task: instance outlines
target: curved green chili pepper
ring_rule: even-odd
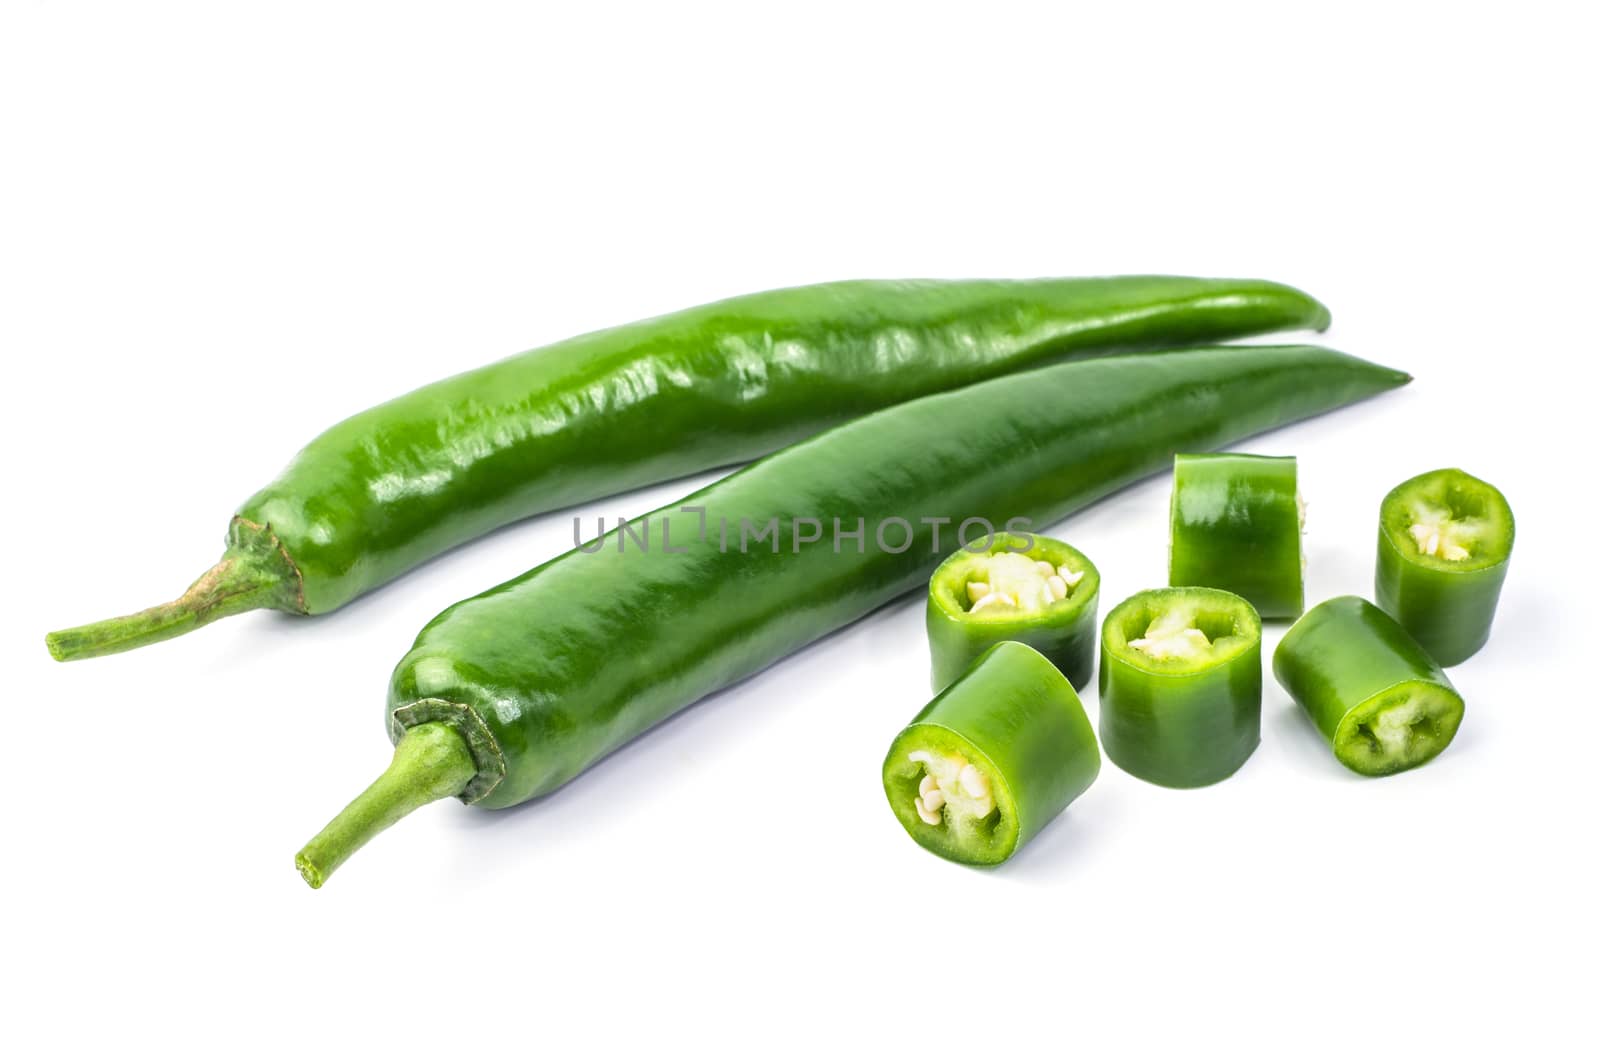
[[[1424,765],[1449,745],[1461,723],[1465,703],[1437,662],[1388,614],[1357,596],[1330,599],[1310,610],[1289,630],[1274,653],[1273,668],[1278,681],[1307,714],[1331,746],[1337,759],[1352,771],[1369,776],[1382,776]]]
[[[1240,347],[1110,359],[1043,369],[896,406],[792,446],[640,520],[653,544],[646,552],[619,529],[446,611],[427,625],[393,674],[386,717],[391,738],[404,748],[417,729],[442,723],[458,735],[457,753],[440,767],[419,768],[414,754],[397,752],[395,773],[360,797],[302,852],[298,867],[314,886],[366,839],[414,804],[417,785],[437,793],[429,768],[445,770],[465,802],[505,807],[555,790],[599,759],[683,708],[923,585],[942,557],[986,523],[1053,521],[1167,464],[1173,451],[1214,447],[1399,386],[1408,375],[1316,347]],[[462,753],[476,765],[468,778]]]
[[[758,456],[831,425],[908,399],[1084,354],[1183,346],[1285,329],[1327,327],[1328,312],[1307,294],[1267,281],[1168,277],[1117,277],[1012,281],[848,281],[744,296],[567,340],[429,385],[345,420],[312,441],[277,479],[245,502],[232,519],[224,557],[179,599],[143,612],[48,635],[51,654],[65,660],[113,653],[175,637],[223,616],[261,607],[306,614],[326,613],[458,544],[525,517]]]
[[[952,683],[978,657],[995,644],[1011,640],[1029,645],[1056,665],[1076,689],[1084,687],[1092,676],[1100,575],[1085,555],[1063,542],[1036,535],[1023,536],[999,534],[980,550],[958,549],[936,569],[929,582],[925,623],[932,657],[932,685],[935,692]]]
[[[1515,530],[1513,514],[1503,494],[1492,485],[1457,469],[1441,469],[1414,477],[1394,488],[1381,504],[1376,581],[1376,602],[1397,620],[1440,665],[1453,666],[1472,656],[1487,642],[1512,551]]]
[[[1014,641],[993,645],[915,716],[893,741],[882,766],[884,788],[893,812],[911,837],[927,850],[956,862],[985,865],[1003,863],[1090,786],[1101,768],[1095,735],[1078,695],[1054,663],[1033,649]]]
[[[1100,734],[1107,756],[1126,772],[1153,783],[1176,788],[1200,787],[1223,780],[1238,770],[1259,745],[1262,679],[1260,618],[1248,601],[1234,594],[1211,588],[1186,587],[1150,590],[1135,594],[1108,613],[1103,629],[1099,692],[1101,715]]]
[[[1296,458],[1227,454],[1180,454],[1174,458],[1174,480],[1170,511],[1169,585],[1202,586],[1225,590],[1248,599],[1262,618],[1293,618],[1304,610],[1302,530],[1303,510],[1297,484]]]

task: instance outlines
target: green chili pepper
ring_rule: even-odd
[[[1348,596],[1328,600],[1311,609],[1289,630],[1274,653],[1273,668],[1276,679],[1309,716],[1342,764],[1359,774],[1385,776],[1425,764],[1450,744],[1463,718],[1464,702],[1437,662],[1388,614],[1360,597]]]
[[[640,520],[654,545],[646,552],[621,528],[446,611],[426,626],[392,677],[386,721],[398,748],[392,769],[303,850],[297,864],[313,885],[394,818],[453,786],[468,803],[501,808],[550,792],[665,718],[925,583],[937,563],[985,520],[992,525],[1053,521],[1167,464],[1173,452],[1210,448],[1404,384],[1405,374],[1316,347],[1239,347],[1120,358],[1046,368],[895,406],[786,449]],[[457,744],[448,754],[408,750],[419,727],[429,748],[454,732]]]
[[[1381,504],[1375,601],[1395,618],[1441,666],[1454,666],[1475,654],[1487,642],[1514,542],[1514,518],[1504,495],[1492,485],[1457,469],[1441,469],[1411,478],[1390,491]]]
[[[1230,454],[1182,454],[1175,456],[1170,518],[1169,584],[1173,586],[1205,586],[1229,591],[1248,600],[1262,618],[1292,618],[1304,611],[1302,531],[1303,509],[1297,485],[1296,458]]]
[[[1092,675],[1100,577],[1096,568],[1082,553],[1063,542],[1036,535],[1001,535],[994,535],[979,552],[967,547],[957,550],[937,568],[929,583],[926,625],[932,659],[932,684],[935,692],[947,686],[991,646],[1006,640],[1029,644],[1056,665],[1076,688],[1085,687]]]
[[[224,557],[175,601],[132,615],[48,635],[51,653],[61,660],[110,654],[177,636],[224,616],[262,607],[309,615],[330,611],[446,550],[527,516],[758,456],[831,425],[919,396],[1089,353],[1176,347],[1284,329],[1327,327],[1328,311],[1298,290],[1262,281],[1151,277],[1012,281],[851,281],[749,295],[571,339],[429,385],[341,422],[311,442],[277,479],[245,502],[230,525]]]
[[[1101,714],[1100,733],[1107,756],[1126,772],[1153,783],[1176,788],[1200,787],[1223,780],[1238,770],[1259,745],[1262,679],[1260,618],[1248,601],[1234,594],[1212,588],[1186,587],[1143,591],[1127,599],[1108,614],[1103,629],[1099,690]]]
[[[895,738],[883,763],[883,784],[892,810],[910,836],[927,850],[959,863],[988,865],[1003,863],[1090,786],[1100,770],[1100,755],[1093,730],[1077,694],[1055,664],[1031,648],[1017,642],[1003,642],[991,647],[930,702]]]

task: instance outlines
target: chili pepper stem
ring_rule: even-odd
[[[136,613],[46,634],[46,646],[57,661],[72,661],[122,652],[180,636],[221,618],[255,609],[274,609],[303,612],[305,608],[299,596],[299,574],[267,528],[237,524],[222,559],[199,578],[177,599]]]
[[[276,595],[277,584],[265,572],[256,569],[242,557],[226,556],[174,600],[133,614],[50,633],[45,638],[52,657],[63,662],[122,652],[178,636],[223,617],[266,606],[263,596]]]
[[[296,855],[295,865],[311,888],[319,888],[334,870],[375,836],[415,810],[434,801],[460,794],[478,772],[465,738],[452,726],[443,722],[430,722],[407,729],[398,743],[391,763],[385,772],[342,811]]]

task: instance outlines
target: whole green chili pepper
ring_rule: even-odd
[[[308,615],[328,612],[456,545],[527,516],[758,456],[831,425],[908,399],[1084,354],[1175,347],[1285,329],[1326,327],[1328,311],[1301,291],[1264,281],[1147,277],[1008,281],[850,281],[748,295],[567,340],[437,382],[354,416],[315,438],[277,479],[241,505],[230,524],[224,557],[175,601],[136,614],[50,634],[46,642],[57,659],[76,659],[122,651],[177,636],[228,615],[264,607]]]
[[[1167,464],[1173,452],[1211,448],[1396,387],[1409,380],[1403,373],[1316,347],[1238,347],[1109,359],[1042,369],[888,408],[786,449],[639,520],[657,545],[643,552],[623,527],[447,610],[427,625],[393,674],[385,720],[398,749],[391,770],[306,846],[296,863],[313,887],[363,843],[405,812],[450,790],[481,807],[506,807],[554,790],[604,756],[690,704],[924,584],[942,557],[987,524],[1053,521]]]
[[[1076,688],[1084,687],[1092,676],[1100,577],[1097,569],[1081,552],[1058,540],[1035,535],[1021,536],[1000,534],[981,552],[962,547],[945,560],[930,577],[925,621],[932,660],[932,684],[935,692],[947,686],[992,645],[1005,641],[1024,642],[1053,662]]]
[[[1423,765],[1450,744],[1463,718],[1464,702],[1437,662],[1388,614],[1360,597],[1348,596],[1328,600],[1311,609],[1288,631],[1273,655],[1273,670],[1278,681],[1307,714],[1331,746],[1337,759],[1352,771],[1368,776],[1382,776]]]
[[[1381,504],[1375,601],[1395,618],[1440,665],[1453,666],[1474,655],[1488,639],[1512,551],[1515,529],[1511,508],[1499,489],[1458,469],[1442,469],[1416,476],[1394,488]]]
[[[1229,591],[1248,600],[1262,618],[1293,618],[1304,610],[1302,530],[1303,508],[1298,489],[1296,458],[1223,453],[1176,455],[1170,513],[1169,585],[1175,586],[1205,586]]]
[[[1126,772],[1153,783],[1176,788],[1200,787],[1223,780],[1238,770],[1259,745],[1262,679],[1260,618],[1248,601],[1234,594],[1211,588],[1185,587],[1143,591],[1129,598],[1108,613],[1103,629],[1099,691],[1101,716],[1100,733],[1107,756]]]
[[[1100,770],[1100,755],[1094,732],[1077,693],[1056,666],[1040,653],[1018,642],[1000,642],[987,650],[929,703],[893,740],[882,767],[883,783],[892,811],[911,837],[926,849],[947,859],[968,864],[993,865],[1008,859],[1090,786]]]

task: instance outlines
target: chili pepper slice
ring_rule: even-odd
[[[1086,686],[1092,676],[1100,579],[1098,571],[1085,555],[1064,542],[1038,535],[991,534],[975,551],[968,545],[957,550],[936,569],[929,583],[926,625],[932,659],[932,684],[935,692],[947,686],[992,645],[1008,640],[1027,644],[1051,660],[1077,689]]]
[[[990,647],[926,706],[893,740],[882,768],[883,785],[893,813],[913,839],[934,854],[965,864],[995,865],[1008,859],[1091,785],[1101,766],[1094,730],[1075,691],[1053,662],[1021,642],[1003,642]]]
[[[1260,618],[1248,601],[1234,594],[1213,588],[1182,587],[1140,591],[1108,613],[1103,629],[1099,690],[1101,736],[1107,756],[1123,770],[1146,781],[1173,788],[1206,786],[1231,776],[1251,756],[1260,739],[1262,670]]]
[[[475,763],[473,776],[462,779],[459,754],[434,768],[450,772],[450,784],[436,784],[405,764],[359,797],[303,853],[298,867],[316,885],[348,854],[415,804],[419,784],[432,794],[458,783],[462,800],[488,808],[510,806],[555,790],[605,756],[686,707],[909,592],[920,590],[953,544],[951,530],[976,517],[1000,528],[1018,518],[1045,525],[1167,465],[1173,452],[1211,448],[1400,386],[1408,375],[1321,348],[1239,347],[1115,358],[1046,368],[895,406],[785,449],[648,516],[652,549],[639,550],[618,530],[450,608],[427,625],[393,674],[385,717],[390,739],[404,746],[418,727],[444,722]],[[853,533],[865,523],[865,533],[847,542],[811,530],[830,516]],[[741,531],[775,524],[784,534],[770,549]]]
[[[1293,618],[1304,610],[1303,505],[1298,491],[1296,458],[1227,453],[1223,454],[1181,454],[1174,457],[1174,481],[1170,512],[1169,584],[1173,586],[1201,586],[1227,590],[1248,600],[1262,618]]]
[[[224,616],[262,607],[309,615],[329,612],[452,547],[529,516],[759,456],[830,426],[905,400],[1084,355],[1188,346],[1277,330],[1327,327],[1328,310],[1301,291],[1265,281],[1133,276],[1079,279],[848,281],[747,295],[570,339],[431,384],[349,418],[317,437],[271,482],[236,510],[223,558],[178,599],[139,613],[50,634],[46,644],[57,659],[72,660],[119,652],[178,636]]]
[[[1376,577],[1376,603],[1391,615],[1443,666],[1454,666],[1475,654],[1487,642],[1510,560],[1515,530],[1511,508],[1502,493],[1490,484],[1457,469],[1439,469],[1412,478],[1392,489],[1381,504]]]
[[[1388,614],[1363,598],[1347,596],[1327,600],[1308,611],[1286,634],[1273,655],[1273,670],[1278,682],[1304,710],[1329,744],[1338,760],[1354,772],[1370,776],[1387,775],[1424,765],[1450,744],[1463,718],[1464,702],[1437,662]]]

